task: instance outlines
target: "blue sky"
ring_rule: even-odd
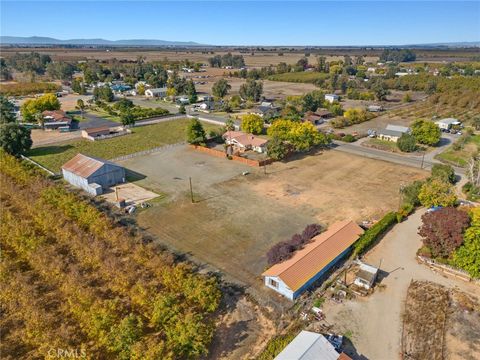
[[[480,1],[334,1],[268,1],[264,2],[254,1],[193,2],[177,1],[75,1],[1,1],[1,34],[13,36],[47,36],[61,39],[78,38],[102,38],[111,40],[126,39],[156,39],[178,41],[194,41],[205,44],[225,45],[394,45],[443,42],[480,41]]]

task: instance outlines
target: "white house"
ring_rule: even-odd
[[[397,142],[404,133],[409,133],[411,132],[410,128],[404,126],[388,124],[386,128],[382,130],[378,131],[377,136],[379,139],[388,141]]]
[[[460,125],[461,123],[458,119],[452,118],[447,118],[436,121],[435,123],[440,129],[444,130],[448,130],[453,126]]]
[[[331,103],[336,102],[334,101],[339,101],[339,96],[335,94],[325,94],[325,100]]]
[[[307,289],[326,274],[336,263],[349,253],[351,247],[363,233],[363,229],[351,220],[334,223],[329,229],[313,238],[311,242],[305,245],[302,249],[297,251],[291,258],[285,261],[274,265],[263,273],[265,286],[270,288],[291,300],[295,300],[299,296]]]
[[[348,360],[352,359],[345,354],[337,352],[332,344],[328,341],[324,335],[308,331],[302,330],[283,350],[274,360]]]
[[[163,98],[167,96],[167,88],[165,87],[163,88],[159,88],[147,89],[145,92],[145,96],[148,97],[158,97]]]
[[[355,279],[354,284],[360,287],[362,287],[368,290],[369,289],[373,286],[377,277],[378,272],[378,268],[372,266],[364,263],[361,263]]]
[[[387,130],[400,131],[398,132],[406,133],[410,133],[411,131],[412,130],[408,127],[403,126],[399,125],[396,125],[388,124],[386,127]]]
[[[251,134],[247,134],[241,131],[228,131],[221,136],[224,138],[226,144],[235,146],[234,147],[238,150],[242,152],[250,150],[260,153],[266,152],[266,147],[268,140],[260,138],[256,136]]]

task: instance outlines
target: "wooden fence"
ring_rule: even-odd
[[[249,166],[256,167],[260,167],[272,163],[273,161],[272,159],[260,160],[255,160],[246,158],[236,155],[231,155],[229,158],[226,153],[222,151],[202,146],[194,145],[189,145],[189,147],[197,151],[207,153],[213,156],[223,158],[227,158],[234,161],[240,162]]]

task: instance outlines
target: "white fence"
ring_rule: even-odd
[[[132,158],[146,155],[164,150],[186,144],[186,142],[178,142],[180,143],[171,144],[146,150],[114,158],[108,160],[113,162],[118,161],[126,160]]]
[[[52,171],[46,168],[40,164],[36,162],[28,157],[23,155],[20,155],[22,159],[34,164],[35,165],[48,173],[53,176],[57,176],[62,174],[59,173],[55,173]]]

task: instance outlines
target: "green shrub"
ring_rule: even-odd
[[[353,246],[353,251],[352,258],[360,255],[370,248],[380,236],[384,234],[397,220],[397,213],[393,212],[388,212],[382,219],[376,223],[370,228],[364,232],[364,233],[360,238]]]

